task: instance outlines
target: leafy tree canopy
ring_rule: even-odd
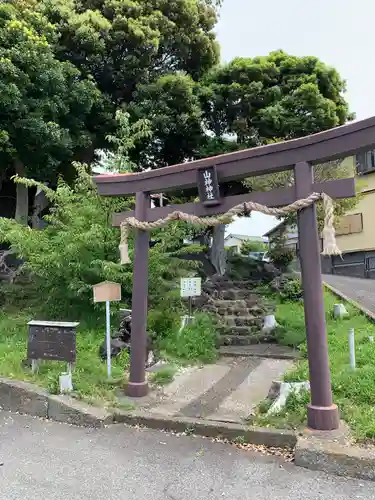
[[[149,167],[156,168],[183,162],[187,159],[196,158],[198,146],[203,144],[205,138],[202,123],[203,119],[199,99],[197,95],[198,84],[188,75],[179,73],[163,76],[152,83],[138,86],[133,95],[133,101],[130,106],[130,113],[137,119],[148,118],[152,132],[147,141],[143,142],[138,149],[138,162],[141,168]]]
[[[215,12],[206,2],[199,0],[153,0],[149,1],[99,0],[42,0],[44,11],[52,22],[58,25],[60,36],[57,47],[58,58],[69,60],[86,75],[92,75],[101,91],[111,96],[112,101],[118,104],[132,101],[132,95],[138,84],[147,84],[166,74],[180,70],[188,73],[196,80],[218,62],[219,51],[213,30],[216,20]]]
[[[315,57],[295,57],[280,50],[263,57],[249,58],[237,58],[227,64],[215,68],[205,77],[201,97],[207,128],[219,136],[226,134],[234,134],[237,142],[248,147],[263,144],[269,140],[285,140],[300,137],[344,124],[353,117],[349,112],[347,103],[344,97],[345,83],[336,70],[327,66]]]
[[[115,131],[116,123],[113,119],[117,108],[130,106],[134,111],[136,120],[153,112],[154,120],[152,126],[154,132],[153,141],[147,140],[134,159],[145,167],[154,165],[163,166],[167,163],[174,163],[191,156],[202,134],[201,128],[197,122],[200,117],[200,108],[191,94],[195,83],[211,68],[217,64],[219,59],[219,47],[213,30],[217,20],[217,12],[220,2],[208,0],[152,0],[147,2],[138,0],[38,0],[39,8],[57,28],[59,36],[55,44],[55,54],[61,60],[70,62],[87,77],[93,78],[103,95],[103,105],[93,113],[90,121],[92,129],[96,136],[96,148],[107,147],[104,136]],[[84,158],[85,162],[93,159],[93,149]],[[183,135],[184,140],[179,148],[171,142],[180,140]],[[173,131],[172,124],[175,117],[179,118]],[[155,117],[156,112],[160,113],[161,117]],[[185,93],[187,104],[183,101]]]
[[[100,98],[100,94],[92,80],[82,78],[78,69],[68,62],[60,62],[55,56],[51,45],[57,40],[57,34],[53,26],[40,13],[28,8],[26,3],[0,4],[0,156],[4,170],[9,166],[22,167],[23,173],[42,180],[49,180],[55,176],[57,166],[62,162],[70,160],[75,151],[90,146],[91,138],[86,126],[86,120],[93,106]]]

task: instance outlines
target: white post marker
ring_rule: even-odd
[[[108,378],[111,377],[111,343],[110,322],[110,303],[107,299],[106,304],[106,335],[107,357],[107,372]]]
[[[95,303],[106,302],[106,337],[107,359],[107,372],[109,378],[111,375],[111,343],[110,320],[110,301],[121,301],[121,284],[106,281],[93,286],[94,301]]]
[[[181,332],[186,325],[190,324],[194,321],[194,317],[192,315],[192,297],[201,296],[201,278],[181,278],[181,282],[180,291],[181,298],[188,298],[189,302],[189,312],[188,316],[181,317],[182,323],[179,332]]]
[[[353,370],[357,369],[356,368],[355,349],[355,340],[354,329],[350,329],[348,339],[349,337],[349,349],[350,365]]]

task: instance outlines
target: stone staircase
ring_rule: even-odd
[[[263,319],[266,314],[272,314],[272,304],[267,302],[261,296],[254,292],[254,282],[250,281],[233,281],[224,277],[216,277],[203,285],[203,294],[206,299],[203,309],[216,315],[220,326],[220,345],[225,346],[233,345],[240,346],[245,346],[267,340],[266,336],[261,331],[263,324]]]

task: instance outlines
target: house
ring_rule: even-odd
[[[295,225],[288,224],[284,221],[283,221],[263,235],[265,236],[263,237],[268,238],[270,249],[282,235],[285,239],[284,247],[291,248],[297,251],[298,245],[298,233],[297,226]]]
[[[335,223],[337,245],[342,252],[342,256],[322,257],[322,272],[366,278],[375,278],[375,227],[374,223],[375,209],[375,150],[359,153],[354,157],[344,159],[353,170],[357,189],[361,194],[360,200],[354,209],[348,212]],[[286,239],[285,245],[294,248],[298,251],[298,231],[296,226],[291,226],[283,221],[264,235],[269,238],[270,246],[283,232]]]
[[[255,236],[235,234],[228,234],[225,238],[224,243],[224,247],[231,250],[234,253],[240,253],[243,244],[248,241],[254,241],[262,243],[267,243],[268,239],[262,236]]]
[[[334,257],[330,259],[330,265],[324,271],[344,275],[360,277],[375,278],[375,227],[374,223],[375,209],[375,150],[372,150],[358,154],[350,159],[353,163],[353,167],[355,170],[356,186],[361,195],[359,202],[353,210],[348,212],[340,219],[336,225],[336,237],[338,246],[343,254],[342,257]]]

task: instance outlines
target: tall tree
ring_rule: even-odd
[[[293,139],[341,125],[353,118],[344,96],[346,88],[345,83],[336,70],[327,66],[315,57],[295,57],[280,50],[263,57],[249,58],[237,58],[225,65],[216,67],[205,76],[203,91],[201,97],[207,128],[220,137],[226,134],[234,135],[238,143],[248,147],[263,144],[269,141]]]
[[[71,62],[86,76],[94,79],[107,101],[107,106],[91,118],[91,126],[97,134],[97,147],[103,147],[104,136],[115,129],[114,115],[117,108],[130,105],[137,110],[137,120],[142,109],[146,113],[160,98],[159,112],[169,117],[176,115],[176,91],[189,94],[193,81],[197,81],[219,61],[219,47],[213,30],[217,19],[216,10],[208,0],[151,0],[146,2],[139,0],[126,1],[120,0],[40,0],[39,4],[51,22],[56,25],[60,35],[55,48],[57,57],[61,60]],[[182,154],[176,147],[174,156],[170,144],[160,147],[159,155],[154,156],[158,148],[154,145],[150,161],[162,165],[168,162],[174,163],[180,159]],[[160,119],[155,124],[155,141],[168,141],[169,124],[165,124],[165,134]],[[196,122],[194,118],[183,126],[184,136],[195,135]],[[191,101],[192,114],[196,115],[195,103]],[[167,94],[171,91],[171,104]],[[185,154],[192,154],[189,147]],[[187,131],[190,123],[193,129]]]
[[[100,98],[100,94],[92,80],[82,78],[80,72],[70,63],[57,60],[50,45],[56,41],[57,36],[53,26],[39,13],[28,7],[27,0],[20,3],[15,1],[7,4],[0,4],[0,156],[3,179],[11,172],[21,176],[29,176],[42,181],[52,181],[57,178],[59,166],[65,162],[69,162],[76,151],[89,146],[91,142],[91,136],[87,128],[87,118],[93,106]],[[17,185],[17,196],[16,219],[26,224],[28,215],[28,188],[22,185]]]
[[[188,75],[179,72],[158,78],[154,83],[139,85],[133,95],[133,103],[128,107],[134,119],[145,119],[149,121],[152,133],[147,139],[141,143],[137,149],[137,162],[141,168],[158,168],[183,162],[187,159],[196,157],[199,146],[203,144],[204,136],[201,107],[197,93],[198,84]]]
[[[227,64],[213,68],[204,78],[200,91],[205,126],[214,136],[214,142],[211,138],[209,152],[214,153],[212,146],[218,145],[217,153],[223,153],[223,147],[230,146],[227,151],[292,139],[319,132],[345,123],[353,118],[345,98],[345,83],[336,70],[327,66],[315,57],[295,57],[280,50],[263,57],[247,58],[237,58]],[[250,178],[243,183],[242,188],[243,192],[250,190],[262,191],[293,184],[293,176],[288,172]],[[316,180],[347,177],[353,174],[349,164],[342,165],[338,161],[325,164],[315,169]],[[214,254],[221,256],[214,267],[221,271],[225,269],[223,244],[224,226],[216,228],[213,234]],[[356,200],[341,200],[336,206],[336,213],[340,215],[355,204]],[[230,187],[238,192],[242,189],[238,182]]]

